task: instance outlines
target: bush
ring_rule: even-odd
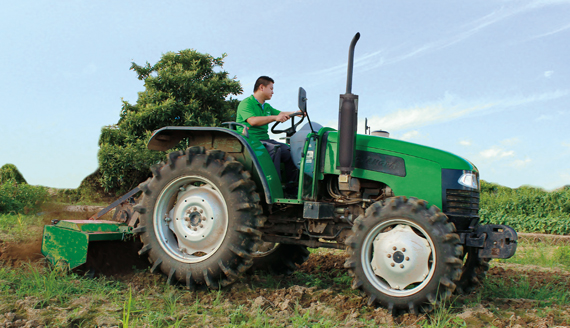
[[[551,192],[546,191],[542,189],[528,186],[524,186],[514,189],[482,181],[481,190],[480,217],[483,223],[498,224],[505,224],[510,226],[520,232],[532,232],[562,234],[570,234],[570,188],[565,187]]]
[[[13,180],[0,184],[0,213],[22,213],[27,214],[31,212],[36,212],[40,207],[48,198],[48,193],[47,188],[40,186],[32,186],[25,183],[18,183]]]
[[[97,204],[105,204],[115,199],[117,197],[112,193],[106,192],[100,184],[101,174],[100,170],[98,168],[95,172],[84,178],[80,185],[77,189],[52,189],[50,192],[52,195],[51,199],[57,202],[68,203]]]

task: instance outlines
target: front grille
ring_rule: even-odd
[[[447,189],[444,204],[444,212],[448,217],[456,226],[458,230],[468,229],[474,219],[478,221],[479,200],[480,196],[478,191]]]

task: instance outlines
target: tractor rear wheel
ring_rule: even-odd
[[[140,213],[140,225],[133,231],[139,234],[144,245],[138,254],[147,254],[152,265],[151,272],[161,271],[168,276],[168,283],[182,282],[191,290],[197,285],[205,285],[216,290],[233,282],[239,274],[245,272],[253,263],[251,254],[260,242],[261,233],[258,229],[264,222],[259,204],[259,196],[255,191],[255,183],[251,180],[251,176],[241,164],[223,152],[214,150],[206,152],[203,147],[192,147],[183,152],[171,153],[166,164],[152,168],[153,177],[140,185],[143,195],[142,202],[134,208]]]
[[[434,305],[450,297],[460,276],[462,248],[459,244],[459,236],[455,233],[455,226],[447,221],[447,217],[434,206],[428,209],[425,201],[413,198],[395,197],[383,202],[378,202],[369,207],[364,215],[357,218],[352,229],[354,234],[346,240],[350,255],[345,264],[354,277],[352,287],[361,289],[369,296],[368,305],[378,303],[395,314],[401,311],[415,313],[432,311]]]

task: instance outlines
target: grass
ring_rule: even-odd
[[[88,279],[78,275],[30,265],[26,265],[18,268],[2,267],[0,271],[0,313],[14,312],[17,316],[22,318],[31,311],[37,314],[45,325],[54,327],[67,326],[88,327],[98,325],[119,325],[123,327],[179,327],[194,326],[237,327],[332,327],[358,326],[363,327],[391,326],[444,327],[463,327],[470,326],[467,321],[456,316],[463,311],[462,305],[469,307],[499,299],[519,299],[536,300],[537,316],[548,317],[562,316],[556,307],[567,307],[570,303],[569,287],[561,283],[534,284],[524,277],[514,280],[507,280],[492,275],[476,293],[470,296],[472,304],[466,303],[464,298],[456,298],[438,307],[430,314],[405,321],[392,321],[386,310],[367,307],[363,298],[345,284],[337,286],[325,285],[318,287],[316,281],[332,281],[338,276],[325,272],[312,276],[299,271],[289,278],[295,283],[283,282],[281,287],[272,287],[276,282],[264,279],[272,275],[259,275],[254,285],[247,282],[253,278],[244,277],[236,284],[224,290],[189,292],[179,287],[167,285],[163,276],[139,272],[124,281],[118,281],[107,278]],[[302,297],[295,296],[294,289],[305,288]],[[498,319],[505,311],[497,309],[495,315]],[[270,300],[264,303],[254,301],[260,297]],[[283,304],[288,299],[288,306]],[[345,300],[342,304],[338,300]]]
[[[567,281],[562,281],[557,283],[549,282],[544,284],[532,282],[525,276],[520,279],[514,280],[494,279],[486,280],[483,286],[482,294],[484,298],[490,299],[497,298],[535,300],[540,305],[550,305],[555,304],[565,306],[570,305],[570,286]]]
[[[16,242],[20,243],[29,241],[40,235],[45,222],[45,218],[39,215],[8,214],[0,214],[0,240],[7,242]]]
[[[505,279],[486,279],[481,290],[481,297],[489,299],[499,298],[516,299],[525,299],[537,301],[537,305],[546,306],[554,304],[565,306],[570,305],[570,278],[567,273],[570,268],[570,245],[558,245],[547,242],[531,243],[533,242],[523,242],[518,246],[517,251],[512,258],[503,260],[494,260],[491,264],[501,265],[503,263],[527,267],[531,267],[536,269],[543,268],[547,269],[546,274],[537,271],[533,274],[532,270],[529,274],[521,274],[517,276],[509,276]],[[547,273],[553,269],[558,269],[560,273],[553,272]]]
[[[570,270],[570,245],[559,245],[546,242],[539,243],[521,242],[517,247],[517,251],[512,258],[503,260],[494,260],[500,263],[508,263],[524,265],[533,265],[550,268],[558,268],[566,270]]]
[[[353,318],[343,318],[342,312],[329,304],[320,306],[301,304],[299,300],[290,297],[288,307],[283,307],[282,302],[274,307],[267,304],[254,304],[254,300],[266,286],[261,286],[254,291],[242,282],[236,286],[239,290],[233,292],[229,290],[189,292],[177,287],[167,285],[161,276],[138,273],[136,279],[145,280],[134,283],[120,282],[105,278],[89,279],[70,273],[66,273],[53,269],[27,265],[19,268],[1,267],[0,275],[0,313],[14,312],[19,317],[24,317],[30,311],[35,311],[42,319],[42,324],[55,327],[66,326],[92,326],[104,323],[126,327],[183,327],[197,325],[203,326],[244,327],[332,327],[343,326]],[[374,326],[369,319],[353,319]],[[367,309],[363,312],[370,314],[374,309]],[[277,289],[284,292],[287,288]]]
[[[453,305],[456,298],[450,301],[446,301],[436,307],[432,313],[430,313],[429,317],[423,320],[418,323],[424,328],[428,328],[461,327],[466,327],[467,325],[464,319],[456,317],[456,310]]]
[[[43,267],[35,267],[29,264],[16,269],[6,267],[0,268],[0,280],[7,282],[0,291],[4,297],[9,298],[23,299],[28,298],[33,299],[33,308],[43,308],[48,305],[62,305],[67,303],[78,296],[91,293],[96,298],[105,298],[113,295],[117,293],[119,286],[116,282],[107,280],[93,279],[83,279],[79,276],[75,274],[69,274],[60,270]]]
[[[552,325],[570,322],[570,317],[562,311],[570,305],[570,287],[567,276],[537,282],[532,276],[532,269],[523,269],[524,274],[506,279],[502,276],[490,275],[481,288],[468,297],[460,297],[437,308],[430,315],[392,318],[386,310],[366,306],[366,299],[350,287],[352,279],[344,268],[324,269],[317,267],[310,273],[300,270],[287,277],[261,273],[242,277],[236,284],[220,291],[204,291],[190,292],[178,287],[167,285],[163,276],[140,271],[116,281],[110,278],[88,279],[79,275],[50,269],[39,265],[7,266],[0,263],[0,313],[14,313],[17,318],[30,318],[32,312],[38,323],[51,327],[90,327],[94,326],[149,327],[176,327],[199,326],[230,327],[340,327],[352,326],[365,327],[389,326],[444,327],[489,326],[498,322],[497,326],[510,324],[507,313],[515,312],[522,317],[521,310],[505,306],[499,299],[522,299],[525,304],[532,304],[534,316],[528,322],[540,318],[552,320]],[[547,269],[555,268],[563,273],[570,270],[570,246],[543,242],[539,243],[523,242],[512,259],[491,262],[494,266],[541,267]],[[87,214],[59,213],[59,205],[48,209],[45,215],[0,214],[0,241],[21,243],[37,238],[43,225],[53,218],[81,218]],[[468,319],[456,317],[464,311],[482,305],[490,310],[491,320],[482,316]],[[339,250],[316,249],[310,251],[313,256],[344,253]],[[0,327],[4,318],[0,314]]]

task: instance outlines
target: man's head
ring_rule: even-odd
[[[255,94],[257,99],[259,97],[263,98],[257,100],[264,100],[262,101],[270,100],[273,94],[273,88],[274,80],[271,78],[267,76],[260,76],[256,81],[254,87],[254,96]]]

